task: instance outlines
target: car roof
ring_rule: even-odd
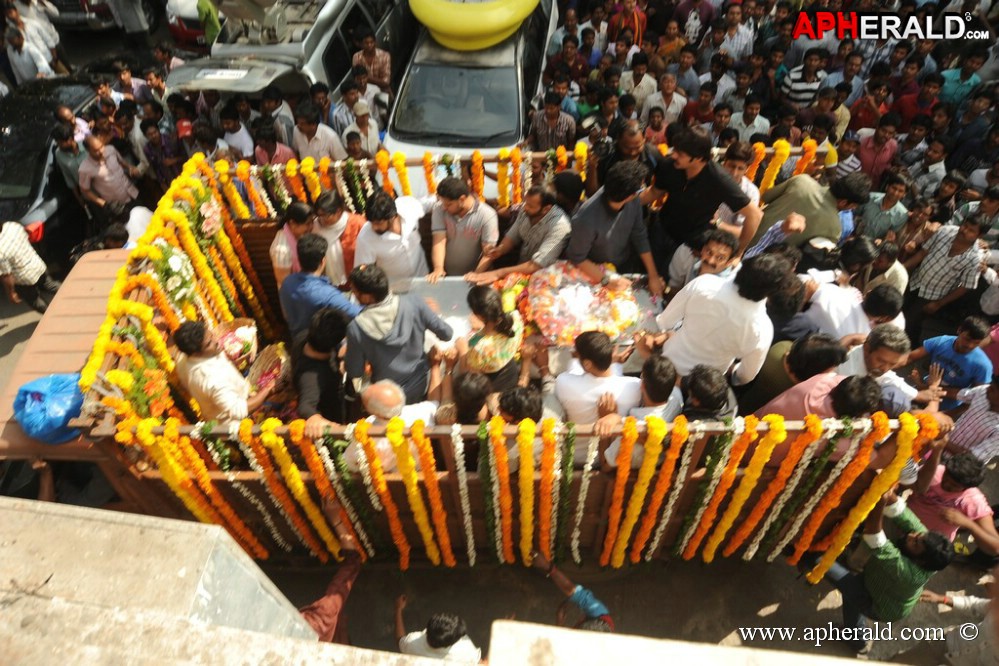
[[[522,35],[522,28],[517,30],[514,34],[497,44],[485,49],[474,51],[456,51],[441,45],[425,30],[421,37],[421,42],[417,47],[413,57],[413,62],[420,64],[448,64],[474,68],[485,68],[511,66],[516,65],[516,53],[518,41]]]
[[[57,105],[64,104],[77,113],[95,98],[95,94],[88,81],[54,78],[33,80],[22,85],[13,92],[0,100],[0,150],[7,152],[11,151],[24,152],[46,150],[49,144],[51,132],[56,123],[53,113]]]

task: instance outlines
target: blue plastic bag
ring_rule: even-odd
[[[25,432],[30,436],[47,444],[62,444],[80,436],[79,430],[68,428],[69,421],[79,415],[83,404],[83,397],[79,387],[80,374],[53,374],[30,382],[20,387],[14,402],[14,416]]]

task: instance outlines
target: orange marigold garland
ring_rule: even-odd
[[[740,526],[730,540],[723,552],[724,557],[730,557],[745,541],[764,517],[776,498],[785,487],[787,482],[806,449],[820,439],[822,435],[822,420],[814,414],[807,414],[804,420],[805,428],[793,442],[776,475],[769,484],[746,519]]]
[[[682,449],[689,436],[686,417],[680,415],[674,420],[670,443],[654,489],[640,526],[633,543],[629,558],[632,563],[638,563],[641,558],[641,554],[654,530],[659,511],[670,487],[674,470]]]
[[[618,533],[611,558],[611,565],[615,568],[619,568],[623,565],[629,540],[642,508],[662,450],[662,442],[667,432],[667,427],[662,418],[655,416],[646,416],[646,439],[644,445],[643,459],[638,472],[637,478],[630,497],[622,525]]]
[[[484,183],[484,172],[483,157],[480,151],[476,150],[472,154],[470,173],[473,193],[481,200],[483,199]]]
[[[512,204],[518,204],[523,202],[523,196],[522,154],[519,147],[515,147],[510,151],[512,194]]]
[[[456,560],[454,556],[447,523],[447,515],[443,504],[436,472],[436,466],[431,441],[425,435],[424,424],[422,420],[417,420],[411,427],[410,432],[418,452],[424,483],[429,500],[434,527],[444,564],[448,567],[456,567]]]
[[[370,425],[367,421],[362,419],[355,425],[354,436],[361,445],[369,467],[372,483],[385,511],[393,541],[399,551],[400,559],[400,569],[405,570],[409,569],[410,555],[410,546],[403,530],[396,505],[388,490],[380,458],[368,433]]]
[[[612,551],[617,537],[621,522],[625,490],[630,472],[632,451],[638,437],[636,418],[628,416],[623,425],[620,449],[617,458],[617,469],[611,504],[608,513],[608,525],[600,558],[600,565],[605,567],[609,564]]]
[[[376,165],[382,178],[382,188],[388,195],[394,195],[394,187],[390,179],[389,171],[389,167],[391,160],[389,153],[384,150],[380,150],[375,156]]]
[[[789,564],[796,565],[811,545],[818,531],[828,514],[842,502],[843,495],[869,466],[871,456],[875,445],[887,437],[891,432],[888,417],[884,412],[878,412],[872,415],[872,429],[864,438],[854,457],[842,471],[831,488],[827,491],[817,506],[810,514],[795,544],[794,552],[788,559]]]
[[[740,461],[751,443],[757,439],[758,435],[757,428],[759,421],[754,415],[745,417],[745,429],[733,445],[728,461],[712,496],[691,539],[687,543],[683,551],[683,559],[687,560],[691,559],[714,523],[718,509],[728,492],[735,479]]]
[[[419,480],[414,461],[407,438],[402,434],[406,426],[400,417],[392,417],[386,427],[386,437],[395,455],[399,474],[402,478],[413,517],[413,521],[416,525],[423,541],[428,558],[433,565],[440,565],[440,552],[434,538],[434,534],[422,495],[419,488]]]
[[[539,531],[539,550],[545,558],[551,560],[551,528],[554,485],[556,449],[557,445],[555,433],[555,418],[546,418],[542,423],[542,436],[541,473],[539,493],[538,521]]]
[[[564,145],[559,145],[556,151],[556,172],[564,171],[568,165],[568,154]]]
[[[251,178],[251,165],[246,160],[242,160],[237,164],[236,175],[245,188],[253,209],[254,216],[259,219],[266,219],[269,215],[267,207],[256,188]]]
[[[422,161],[424,171],[424,175],[427,186],[428,194],[432,195],[436,194],[435,170],[436,166],[433,156],[429,151],[424,153]]]
[[[814,161],[816,156],[818,143],[813,139],[807,139],[802,144],[802,155],[795,166],[793,175],[805,174]]]
[[[929,413],[923,412],[915,415],[919,426],[919,433],[913,445],[913,450],[912,454],[913,460],[917,462],[921,459],[922,451],[926,444],[936,439],[939,435],[939,425],[933,415]]]
[[[510,485],[510,477],[506,439],[503,433],[505,423],[501,416],[496,416],[491,419],[489,426],[490,446],[495,459],[495,467],[494,471],[498,484],[499,494],[496,500],[499,504],[501,521],[502,555],[505,563],[511,564],[515,561],[512,534],[512,497]]]
[[[755,182],[757,172],[759,168],[766,156],[766,147],[764,143],[760,142],[756,142],[752,146],[754,154],[753,160],[747,169],[745,176],[751,181]]]
[[[284,175],[289,188],[299,202],[308,203],[308,199],[299,171],[299,162],[295,159],[291,159],[285,164]]]

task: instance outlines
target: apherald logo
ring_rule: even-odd
[[[966,23],[971,20],[971,15],[944,14],[942,24],[934,25],[934,17],[903,16],[881,13],[866,14],[854,12],[840,12],[819,11],[811,13],[800,12],[793,30],[794,39],[803,36],[813,39],[822,39],[827,32],[835,32],[837,39],[851,38],[868,40],[887,39],[905,40],[924,39],[989,39],[990,33],[966,29]]]

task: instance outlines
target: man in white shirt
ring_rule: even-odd
[[[468,635],[465,621],[458,616],[450,613],[437,613],[431,616],[424,630],[406,633],[403,612],[407,604],[407,595],[400,595],[395,602],[395,636],[401,653],[451,662],[474,664],[481,660],[481,650],[475,646]]]
[[[16,28],[10,26],[4,34],[7,45],[7,53],[18,85],[37,78],[45,78],[55,75],[48,62],[48,58],[34,46],[26,43],[24,34]]]
[[[214,333],[208,329],[203,322],[187,321],[174,332],[174,341],[177,347],[184,355],[178,364],[178,376],[184,386],[201,408],[201,418],[206,421],[230,422],[244,419],[261,406],[274,389],[273,385],[260,388],[257,393],[251,396],[251,386],[223,352]]]
[[[423,204],[413,197],[401,197],[395,200],[383,192],[377,192],[369,199],[366,211],[368,221],[358,234],[356,246],[354,265],[374,264],[383,269],[394,291],[411,278],[427,276],[428,269],[419,231],[419,222],[425,213]]]
[[[762,101],[758,96],[751,94],[746,97],[742,111],[733,114],[729,124],[729,127],[739,132],[739,141],[750,142],[753,135],[758,134],[769,135],[770,127],[770,121],[760,115]]]
[[[775,255],[759,255],[744,262],[733,278],[723,278],[713,275],[702,275],[683,287],[656,320],[660,330],[666,333],[658,339],[663,340],[662,353],[673,362],[680,376],[688,374],[694,366],[702,364],[726,373],[735,364],[732,374],[732,383],[737,386],[753,380],[760,370],[773,339],[773,326],[766,312],[766,298],[778,289],[781,281],[791,270],[790,262]]]
[[[229,145],[235,160],[245,159],[252,162],[254,158],[254,140],[240,118],[239,113],[235,105],[226,105],[220,112],[220,122],[224,133],[223,140]]]
[[[343,160],[347,158],[347,154],[339,137],[333,129],[326,125],[320,123],[319,109],[310,102],[304,102],[295,109],[295,129],[293,133],[293,147],[301,160],[311,156],[317,163],[324,157],[328,157],[333,160]]]
[[[620,365],[614,363],[614,344],[604,332],[588,331],[577,336],[575,343],[575,352],[583,373],[565,372],[559,375],[555,382],[555,395],[565,412],[566,420],[578,423],[595,423],[600,415],[598,405],[605,394],[610,394],[621,413],[627,413],[641,403],[641,379],[622,376]]]
[[[849,335],[858,334],[867,335],[873,326],[891,322],[900,314],[903,302],[902,294],[893,286],[884,283],[873,289],[865,296],[854,287],[828,283],[819,284],[810,280],[806,285],[806,294],[811,293],[810,305],[803,315],[818,331],[838,339]]]
[[[846,360],[835,370],[838,374],[847,376],[868,375],[875,379],[882,391],[882,405],[888,411],[894,414],[910,409],[913,401],[926,403],[943,397],[944,391],[938,387],[925,389],[921,391],[906,383],[894,370],[906,363],[911,347],[910,342],[904,330],[892,324],[880,324],[872,328],[864,344],[852,348],[847,354]]]

